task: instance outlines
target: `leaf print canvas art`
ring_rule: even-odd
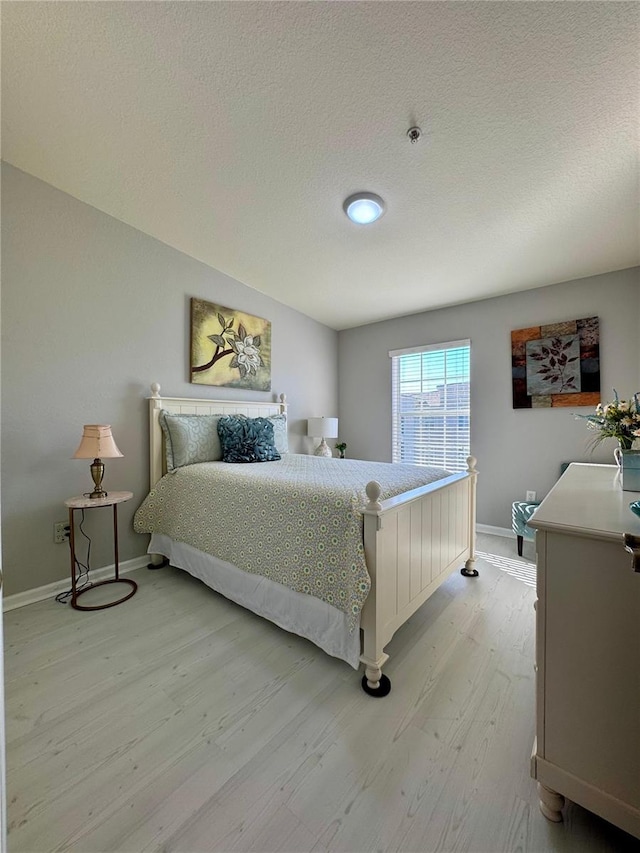
[[[594,406],[600,401],[599,321],[596,317],[520,329],[512,332],[512,368],[513,408],[533,408]]]
[[[191,298],[191,353],[190,370],[192,383],[265,391],[271,390],[271,323],[263,318],[195,298]]]
[[[579,339],[577,335],[570,335],[539,339],[526,342],[526,365],[527,393],[532,396],[555,393],[571,393],[580,390],[579,351]]]

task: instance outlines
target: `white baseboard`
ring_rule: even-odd
[[[495,526],[480,524],[476,524],[476,530],[478,533],[482,533],[494,535],[515,539],[516,537],[515,533],[510,529]]]
[[[70,588],[70,577],[52,583],[9,596],[3,598],[3,611],[7,612],[33,603],[52,598]],[[151,559],[147,554],[119,563],[119,574],[123,575],[147,566]],[[90,571],[90,577],[95,582],[113,577],[115,566],[111,565]]]

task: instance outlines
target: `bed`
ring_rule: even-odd
[[[305,638],[356,668],[363,664],[362,688],[372,696],[385,696],[390,690],[390,680],[381,670],[389,658],[384,649],[393,635],[456,568],[464,575],[475,578],[476,459],[468,457],[466,472],[451,474],[440,470],[283,453],[280,460],[254,466],[207,461],[168,471],[163,419],[173,416],[235,416],[286,421],[287,403],[283,394],[277,402],[162,397],[155,382],[149,400],[150,457],[150,493],[134,515],[135,531],[151,534],[148,552],[153,555],[153,567],[170,562],[250,610]],[[237,501],[238,525],[228,506]]]

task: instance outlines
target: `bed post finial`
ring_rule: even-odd
[[[160,397],[160,391],[161,387],[159,383],[155,382],[151,384],[152,398],[156,399]]]
[[[378,511],[382,509],[381,503],[378,501],[382,490],[380,484],[374,480],[368,483],[365,490],[370,502],[366,506],[366,510],[371,510]]]
[[[279,397],[281,404],[286,405],[287,401],[286,395],[285,393],[281,393],[279,396]]]
[[[477,460],[474,456],[468,456],[466,462],[467,460],[467,470],[469,474],[477,474],[478,472],[476,468]]]

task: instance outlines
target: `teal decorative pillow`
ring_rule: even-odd
[[[175,414],[162,409],[159,414],[159,422],[165,436],[165,451],[167,471],[174,472],[177,468],[192,464],[211,461],[220,461],[223,455],[217,428],[221,415]]]
[[[279,454],[283,454],[288,453],[287,415],[284,413],[268,416],[265,418],[272,423],[274,432],[274,444],[276,449]],[[243,414],[236,414],[230,417],[248,420],[247,416]]]
[[[274,432],[273,425],[268,418],[251,418],[231,416],[224,416],[219,419],[217,427],[222,449],[222,457],[224,462],[237,463],[245,463],[275,461],[281,458],[274,444]]]

